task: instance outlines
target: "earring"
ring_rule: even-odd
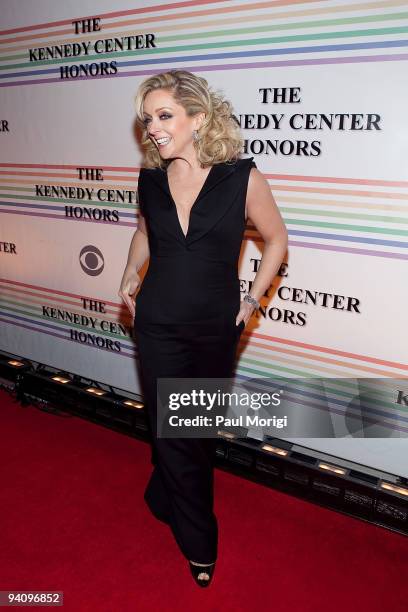
[[[193,140],[198,141],[199,139],[198,131],[196,130],[194,130],[193,133]]]

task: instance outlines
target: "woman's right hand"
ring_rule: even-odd
[[[129,310],[133,319],[135,315],[135,297],[136,291],[140,283],[140,278],[138,273],[134,270],[126,268],[123,275],[118,295],[122,298]]]

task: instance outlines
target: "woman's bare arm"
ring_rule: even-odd
[[[150,254],[148,240],[146,224],[144,219],[140,214],[138,226],[132,238],[129,250],[127,261],[118,293],[125,303],[133,318],[135,315],[135,297],[136,291],[140,283],[139,271],[146,261]]]
[[[288,242],[288,233],[268,183],[261,172],[256,168],[252,168],[250,172],[247,193],[246,207],[248,216],[255,226],[264,241],[264,245],[260,264],[249,294],[259,301],[261,297],[270,286],[281,265],[283,259],[286,253]],[[243,301],[237,322],[243,319],[247,322],[252,314],[253,306]]]
[[[146,223],[144,217],[140,214],[138,226],[132,238],[129,250],[126,268],[138,272],[150,255]]]

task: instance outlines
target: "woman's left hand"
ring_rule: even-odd
[[[236,325],[240,325],[238,324],[244,319],[245,327],[255,309],[255,307],[251,304],[245,301],[241,301],[241,304],[239,312],[236,318]]]

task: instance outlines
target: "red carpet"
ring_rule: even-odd
[[[407,584],[408,538],[293,498],[289,496],[216,470],[215,509],[219,524],[219,557],[212,584],[206,589],[201,589],[193,581],[186,561],[177,548],[169,528],[152,517],[143,500],[143,492],[151,470],[149,448],[147,444],[69,415],[59,416],[44,412],[32,406],[22,407],[5,392],[0,391],[1,444],[2,452],[0,590],[60,590],[64,592],[64,608],[67,612],[194,611],[235,612],[261,610],[280,612],[325,612],[333,610],[382,612],[386,610],[397,612],[407,609]]]

